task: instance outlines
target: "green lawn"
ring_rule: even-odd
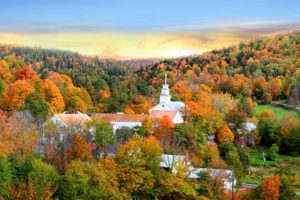
[[[274,161],[263,161],[262,155],[263,149],[257,150],[252,149],[250,152],[250,165],[252,168],[251,173],[247,174],[243,177],[241,181],[244,183],[250,183],[259,185],[263,180],[265,176],[267,176],[271,174],[274,174],[274,171],[278,170],[280,165],[281,167],[285,162],[285,164],[292,165],[294,168],[295,172],[297,176],[300,176],[300,156],[292,156],[279,154],[278,160]],[[300,183],[300,182],[297,182],[297,188],[299,187]],[[252,170],[255,169],[254,171]]]
[[[289,160],[299,161],[300,163],[300,156],[291,156],[287,155],[279,154],[277,161],[263,161],[262,154],[262,152],[260,151],[251,151],[250,156],[251,161],[251,165],[269,166],[270,165]]]
[[[295,114],[299,119],[300,117],[300,112],[295,111],[287,109],[286,109],[272,105],[256,105],[254,111],[255,115],[259,116],[260,114],[263,110],[267,110],[268,109],[273,111],[277,118],[278,119],[280,120],[281,119],[287,114]]]
[[[243,176],[241,180],[242,182],[243,183],[253,184],[260,185],[261,184],[263,179],[261,178],[246,177],[248,176],[244,177]]]

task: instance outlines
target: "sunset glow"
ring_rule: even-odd
[[[4,3],[3,7],[7,8],[2,11],[0,18],[0,43],[9,44],[71,50],[87,55],[99,56],[105,58],[131,59],[136,58],[154,58],[177,57],[200,53],[230,45],[237,44],[241,41],[277,33],[283,31],[294,31],[300,28],[299,20],[300,16],[296,13],[298,3],[292,0],[284,1],[284,8],[280,1],[272,1],[272,9],[269,0],[255,0],[257,4],[251,1],[200,1],[190,0],[186,3],[174,1],[161,1],[142,2],[134,0],[126,1],[97,1],[93,0],[81,1],[68,1],[50,2],[32,0],[20,2],[14,0]],[[80,15],[82,10],[86,11],[84,15]],[[47,12],[42,12],[43,8],[47,8]],[[285,15],[283,9],[287,12],[291,15]],[[187,10],[185,5],[190,5]],[[256,8],[255,4],[261,5]],[[10,10],[14,10],[13,14]]]

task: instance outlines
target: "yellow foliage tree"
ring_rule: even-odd
[[[42,97],[49,105],[50,106],[53,113],[58,113],[64,111],[65,104],[63,100],[63,98],[58,87],[52,81],[48,79],[45,79],[42,84],[40,91]]]

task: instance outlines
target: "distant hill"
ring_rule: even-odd
[[[147,77],[157,77],[159,73],[165,70],[167,71],[174,72],[174,74],[185,74],[192,70],[201,72],[205,71],[211,74],[225,74],[229,76],[236,74],[243,74],[247,77],[257,77],[262,75],[268,80],[273,77],[284,76],[291,76],[300,66],[300,32],[295,33],[281,34],[279,35],[256,39],[246,43],[242,42],[238,45],[227,47],[222,49],[214,50],[198,55],[181,58],[167,59],[142,69],[141,72],[145,72]]]
[[[139,69],[138,74],[148,80],[148,83],[156,87],[162,83],[162,78],[165,72],[168,72],[169,82],[172,85],[179,81],[185,80],[190,82],[199,83],[203,83],[210,86],[216,92],[221,91],[230,93],[235,96],[238,95],[248,96],[257,99],[263,99],[266,101],[281,99],[289,99],[291,103],[296,104],[300,96],[300,32],[296,32],[261,38],[252,40],[246,43],[242,42],[238,45],[232,46],[217,50],[213,50],[196,56],[190,56],[182,58],[167,59],[152,65]]]
[[[93,104],[87,106],[91,109],[103,112],[111,112],[122,111],[129,104],[142,104],[148,97],[149,102],[156,99],[163,81],[164,73],[168,72],[168,83],[172,87],[180,81],[187,82],[187,88],[192,84],[206,84],[215,92],[227,92],[238,98],[245,97],[260,101],[268,102],[272,100],[287,99],[293,104],[297,104],[300,95],[300,33],[296,32],[263,38],[259,38],[246,43],[207,52],[202,54],[180,58],[166,59],[161,61],[151,60],[122,60],[102,59],[95,57],[84,56],[74,52],[57,50],[6,45],[0,45],[0,76],[8,85],[14,83],[17,70],[25,66],[29,67],[35,71],[42,80],[48,78],[52,72],[68,75],[72,80],[75,86],[86,90]],[[1,69],[1,62],[8,67],[8,69]],[[7,72],[11,78],[4,80]],[[175,99],[179,98],[177,94],[173,93]]]

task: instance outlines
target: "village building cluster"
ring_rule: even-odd
[[[69,129],[76,129],[76,131],[80,131],[86,129],[86,125],[89,121],[96,120],[104,121],[109,123],[112,125],[114,133],[123,128],[128,128],[132,129],[136,127],[141,127],[144,120],[149,118],[154,119],[160,119],[167,115],[174,124],[179,124],[184,122],[184,115],[186,108],[187,110],[185,103],[180,101],[172,101],[171,98],[169,86],[167,83],[167,77],[165,77],[165,81],[162,86],[162,90],[160,96],[159,103],[150,109],[148,114],[135,114],[113,113],[96,113],[86,114],[78,112],[74,113],[69,113],[65,112],[61,114],[54,114],[45,124],[51,122],[55,124],[61,132],[65,132]],[[186,155],[177,155],[163,154],[162,159],[160,163],[160,167],[176,173],[176,164],[180,163],[188,166],[187,177],[191,179],[195,179],[199,178],[199,173],[204,172],[208,172],[213,177],[221,174],[224,178],[224,189],[231,190],[236,183],[234,176],[234,172],[231,170],[216,169],[194,168],[188,159]],[[244,125],[246,131],[252,131],[257,127],[251,123],[245,123]],[[241,133],[245,130],[240,130]]]

